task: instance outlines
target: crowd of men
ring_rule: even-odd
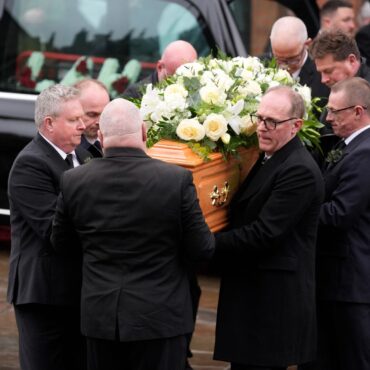
[[[352,5],[345,1],[328,1],[321,10],[321,30],[314,40],[308,39],[306,25],[296,17],[279,18],[271,28],[271,49],[279,67],[287,70],[295,78],[311,87],[313,97],[322,98],[322,152],[310,153],[297,136],[303,122],[305,107],[302,97],[290,87],[280,86],[269,89],[263,96],[255,113],[251,117],[256,124],[260,156],[229,204],[229,227],[213,235],[203,217],[190,171],[149,157],[146,153],[146,130],[137,107],[125,98],[111,100],[106,87],[96,80],[84,80],[71,87],[56,85],[43,90],[36,100],[35,119],[38,134],[15,159],[9,178],[12,236],[9,277],[8,300],[14,307],[19,334],[20,365],[22,370],[189,370],[190,340],[194,326],[200,291],[194,267],[200,261],[208,261],[221,277],[214,358],[231,363],[231,370],[282,370],[292,365],[311,370],[370,370],[370,158],[370,72],[354,38],[355,25]],[[197,52],[188,42],[178,40],[167,46],[152,76],[127,90],[124,97],[140,97],[145,82],[155,83],[174,73],[180,65],[196,60]]]

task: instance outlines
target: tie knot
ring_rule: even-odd
[[[69,168],[74,168],[73,159],[73,155],[70,153],[66,156],[65,160],[68,165]]]
[[[94,142],[94,146],[100,150],[101,152],[102,149],[101,144],[99,140],[97,140]]]

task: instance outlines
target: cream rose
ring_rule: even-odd
[[[176,132],[177,136],[186,141],[192,140],[199,141],[203,139],[205,135],[205,128],[201,125],[197,119],[183,119],[179,124],[176,130]]]
[[[256,124],[252,122],[249,115],[248,115],[241,117],[239,124],[240,124],[240,132],[245,135],[247,136],[251,136],[252,134],[256,132],[257,126]]]
[[[210,84],[205,85],[207,86],[202,87],[199,91],[200,96],[203,101],[209,104],[213,104],[219,106],[224,104],[226,100],[227,96],[225,92],[214,85]]]
[[[216,141],[227,132],[227,122],[223,115],[212,113],[206,119],[203,124],[205,131],[206,136],[210,138],[212,141]]]

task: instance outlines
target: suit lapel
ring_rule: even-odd
[[[237,200],[239,202],[245,201],[248,199],[260,190],[262,185],[273,177],[273,173],[277,171],[281,163],[283,163],[290,154],[295,150],[302,147],[302,143],[301,143],[299,138],[295,137],[282,148],[278,151],[269,159],[266,162],[263,166],[260,165],[256,172],[250,180],[248,175],[245,181],[247,183],[242,185],[243,192],[239,196]]]

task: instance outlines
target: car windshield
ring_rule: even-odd
[[[97,78],[109,86],[110,91],[121,92],[128,83],[132,83],[146,75],[153,69],[165,46],[173,40],[182,39],[192,43],[200,55],[208,55],[215,44],[202,17],[189,1],[138,0],[5,0],[0,27],[2,36],[0,43],[0,90],[8,91],[36,93],[48,86],[59,82],[67,84],[72,84],[83,78],[90,77]]]

